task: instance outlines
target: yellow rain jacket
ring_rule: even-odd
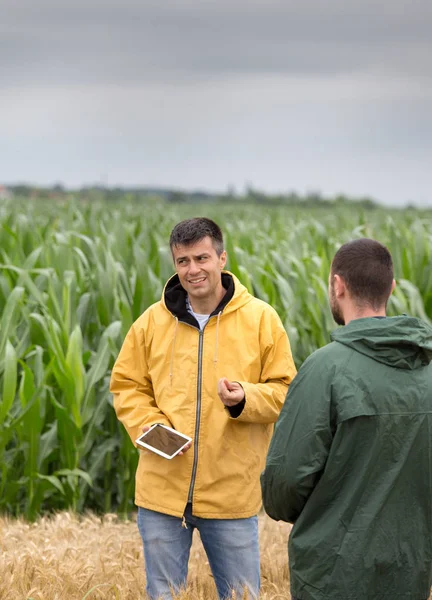
[[[183,455],[169,460],[141,448],[137,472],[135,501],[138,506],[175,516],[182,516],[188,502],[192,502],[193,515],[204,518],[245,518],[257,514],[261,504],[260,478],[272,432],[285,398],[288,387],[296,372],[287,335],[277,314],[269,305],[251,295],[235,276],[225,271],[222,275],[222,282],[227,292],[201,332],[195,318],[186,310],[186,294],[176,274],[166,283],[162,300],[148,308],[129,330],[112,372],[111,385],[116,413],[134,442],[141,435],[143,426],[161,423],[172,427],[193,439],[192,448]],[[220,377],[240,383],[245,390],[245,401],[227,410],[218,396],[217,384]]]

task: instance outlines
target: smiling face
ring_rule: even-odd
[[[173,246],[172,251],[175,267],[182,286],[188,294],[193,310],[199,314],[210,314],[218,305],[226,291],[222,286],[221,273],[226,263],[226,254],[224,250],[219,257],[214,248],[210,237],[206,236],[193,245],[181,245]]]

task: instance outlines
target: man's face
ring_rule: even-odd
[[[341,310],[340,305],[337,299],[334,287],[334,277],[330,273],[329,280],[329,291],[328,289],[330,307],[334,319],[337,324],[343,326],[345,325],[345,321]]]
[[[182,286],[186,291],[193,304],[193,300],[206,302],[214,300],[217,306],[223,293],[223,288],[221,280],[221,270],[225,267],[226,261],[226,253],[224,250],[219,257],[214,248],[210,237],[207,236],[195,244],[186,246],[187,245],[173,246],[172,251],[175,267]]]

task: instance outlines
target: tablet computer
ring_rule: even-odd
[[[171,459],[181,452],[188,443],[192,441],[192,438],[180,433],[172,428],[161,424],[154,424],[147,432],[142,434],[136,441],[137,445],[152,451],[161,456],[168,459]]]

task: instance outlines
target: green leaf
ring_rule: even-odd
[[[76,469],[61,469],[55,472],[56,475],[59,476],[77,477],[82,478],[91,488],[93,485],[92,480],[88,473],[78,468],[74,468]]]
[[[63,486],[61,482],[56,475],[44,475],[39,473],[37,474],[36,475],[37,479],[43,480],[48,482],[55,488],[63,495],[65,495],[65,491]]]
[[[0,425],[4,422],[5,418],[8,414],[14,402],[17,386],[17,368],[18,364],[16,352],[12,344],[7,339],[6,346],[4,365],[2,397],[0,404]]]
[[[13,334],[15,334],[15,330],[20,310],[20,305],[24,296],[25,291],[23,287],[18,286],[14,288],[9,296],[3,311],[0,323],[0,356],[3,354],[7,339]]]

